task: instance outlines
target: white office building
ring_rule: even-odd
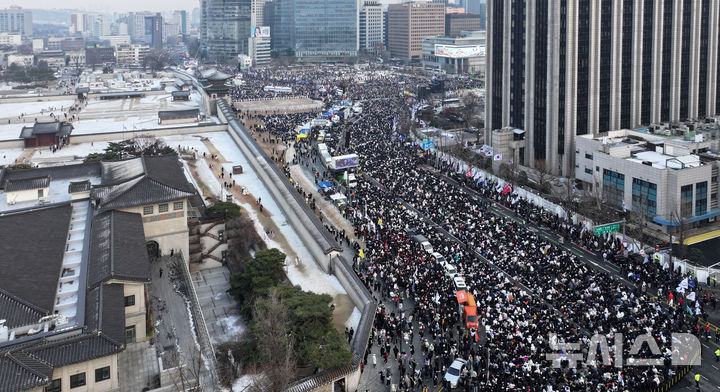
[[[359,43],[361,51],[374,51],[377,43],[384,43],[384,19],[382,5],[375,1],[365,1],[359,13]]]
[[[32,37],[33,32],[32,15],[32,11],[16,6],[11,6],[10,8],[0,9],[0,33],[19,34],[26,37]]]
[[[601,199],[603,205],[639,213],[647,225],[672,233],[682,224],[698,225],[715,220],[720,213],[718,206],[718,169],[720,156],[709,151],[712,143],[699,134],[690,134],[686,137],[669,137],[644,130],[620,130],[609,132],[603,136],[581,135],[576,138],[575,165],[575,176],[589,193]]]

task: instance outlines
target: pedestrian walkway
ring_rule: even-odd
[[[230,340],[239,341],[246,329],[246,325],[239,312],[240,306],[236,298],[226,292],[230,287],[230,273],[225,265],[220,267],[193,273],[192,278],[200,306],[202,310],[211,341],[215,345]]]
[[[316,205],[323,213],[323,214],[330,222],[334,226],[339,230],[344,230],[347,236],[353,241],[360,242],[360,241],[354,234],[354,227],[345,219],[337,208],[329,201],[319,194],[314,183],[308,179],[305,173],[299,165],[292,165],[290,168],[291,178],[308,193],[312,194],[316,201]]]
[[[720,237],[720,229],[715,230],[704,233],[690,237],[685,240],[685,245],[692,245],[708,240],[715,238]]]
[[[126,349],[118,355],[118,379],[120,387],[120,392],[135,392],[145,390],[145,388],[153,389],[160,386],[160,376],[159,365],[155,347],[149,341],[126,345]]]

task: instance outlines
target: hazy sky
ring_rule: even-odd
[[[151,11],[161,11],[183,9],[190,11],[194,8],[199,7],[200,0],[124,0],[120,1],[116,0],[26,0],[19,1],[15,0],[10,0],[9,3],[19,5],[25,8],[32,8],[51,9],[60,7],[66,9],[70,8],[98,12],[115,12],[140,11],[144,10]],[[0,0],[0,3],[5,3],[5,0]]]

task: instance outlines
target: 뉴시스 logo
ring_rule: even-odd
[[[552,361],[553,368],[561,368],[566,361],[568,368],[575,368],[578,362],[584,360],[587,366],[596,366],[599,356],[603,365],[609,366],[613,365],[618,368],[626,366],[663,366],[666,359],[670,359],[672,366],[683,366],[687,365],[696,366],[701,364],[701,345],[698,339],[694,335],[686,333],[671,333],[671,346],[665,348],[665,353],[660,349],[655,338],[649,334],[638,335],[632,342],[626,359],[624,355],[624,345],[623,334],[616,333],[613,337],[612,354],[607,339],[604,335],[593,335],[590,339],[586,339],[587,358],[583,358],[581,343],[568,343],[559,341],[556,334],[549,334],[549,346],[556,353],[545,353],[546,359]],[[650,358],[644,350],[642,355],[638,355],[646,345],[652,355]]]

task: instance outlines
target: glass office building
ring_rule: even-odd
[[[251,30],[251,0],[202,0],[202,9],[200,37],[203,56],[206,60],[213,62],[223,62],[237,57],[238,54],[248,54],[248,40]]]
[[[327,61],[342,60],[350,56],[356,56],[358,48],[358,4],[356,0],[275,0],[273,35],[274,51],[290,50],[300,61]]]

